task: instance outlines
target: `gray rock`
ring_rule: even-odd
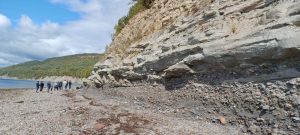
[[[162,79],[162,77],[157,75],[148,75],[147,78],[147,80],[152,81],[158,81]]]
[[[162,49],[162,53],[164,53],[170,50],[172,48],[163,46],[160,48]]]
[[[94,79],[93,81],[96,88],[101,88],[102,87],[103,88],[104,83],[100,80]]]
[[[280,8],[276,8],[274,9],[273,9],[267,12],[266,14],[266,18],[268,19],[275,20],[281,18],[285,16],[285,9]]]
[[[300,78],[296,78],[294,79],[293,79],[287,82],[287,85],[296,86],[300,85]]]
[[[165,70],[166,74],[165,73],[165,77],[177,77],[181,76],[185,74],[194,73],[194,71],[188,66],[182,62],[179,63],[174,65]]]
[[[189,38],[188,39],[188,43],[189,45],[193,45],[200,44],[202,42],[200,40],[196,39],[193,37]]]
[[[121,77],[126,77],[127,73],[126,75],[126,72],[130,71],[130,68],[126,66],[121,67],[112,69],[111,74],[111,75]]]
[[[256,134],[260,132],[261,131],[260,127],[253,124],[248,128],[248,131],[254,134]]]
[[[210,36],[214,34],[215,33],[217,32],[214,30],[209,30],[205,32],[206,37],[207,36]]]
[[[108,59],[103,62],[99,62],[94,65],[94,70],[104,69],[107,68],[111,68],[112,67],[112,63],[111,59]]]
[[[142,56],[138,56],[137,59],[137,64],[139,64],[146,61]]]
[[[263,108],[261,109],[266,111],[270,109],[270,106],[268,105],[266,105],[262,107]]]
[[[288,15],[290,16],[299,15],[300,13],[300,3],[298,2],[299,3],[295,4],[292,6],[288,8]]]
[[[295,122],[300,122],[300,118],[298,117],[294,117],[291,119]]]
[[[291,110],[293,107],[291,104],[287,103],[285,105],[285,109],[287,110]]]
[[[191,55],[187,57],[183,60],[185,64],[190,65],[195,65],[199,64],[203,61],[204,57],[203,54],[199,53],[200,54]]]
[[[155,60],[146,61],[135,68],[134,70],[140,72],[145,72],[154,71],[158,72],[162,71],[175,64],[181,61],[187,56],[197,53],[201,52],[203,50],[201,47],[197,46],[195,47],[185,47],[160,55],[159,58],[153,59]],[[146,70],[143,69],[145,68]]]
[[[146,75],[133,72],[134,71],[128,71],[124,74],[127,74],[125,75],[128,80],[133,81],[140,80],[144,80],[148,77]]]
[[[213,11],[209,10],[211,11],[205,11],[203,17],[206,19],[212,18],[216,16],[217,15],[217,11]]]

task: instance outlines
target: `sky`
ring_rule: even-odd
[[[25,0],[0,0],[0,68],[33,60],[43,60],[48,58],[83,53],[99,53],[104,52],[105,48],[111,41],[111,36],[114,31],[114,27],[120,17],[126,15],[130,7],[130,0]]]

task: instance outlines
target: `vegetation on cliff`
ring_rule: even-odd
[[[124,27],[128,24],[130,19],[134,17],[134,16],[140,12],[145,10],[151,8],[151,6],[154,0],[132,0],[135,4],[131,7],[128,13],[128,15],[121,18],[119,20],[115,27],[115,34],[114,34],[115,36],[119,34]]]
[[[32,61],[8,67],[2,68],[0,70],[0,75],[3,76],[15,77],[23,79],[34,78],[41,78],[49,76],[63,76],[84,77],[88,77],[95,63],[96,63],[103,58],[103,54],[79,54],[77,55],[65,56],[63,57],[51,58],[44,61]]]

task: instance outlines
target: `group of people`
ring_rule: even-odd
[[[51,81],[47,82],[46,86],[47,90],[48,93],[53,90],[61,90],[65,89],[63,90],[71,89],[72,87],[72,81],[68,81],[64,80],[65,81],[50,82]],[[37,81],[36,84],[36,91],[38,94],[39,90],[40,92],[43,91],[45,85],[43,81]]]

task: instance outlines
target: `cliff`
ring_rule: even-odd
[[[212,123],[216,123],[216,116],[225,116],[229,125],[240,127],[240,132],[247,134],[298,134],[300,130],[300,40],[300,2],[295,0],[284,1],[274,0],[165,0],[155,0],[151,8],[144,11],[133,17],[121,32],[116,36],[106,52],[106,60],[95,65],[92,73],[87,82],[99,88],[105,84],[113,89],[105,89],[113,94],[125,95],[129,91],[131,96],[143,103],[147,103],[170,111],[175,110],[174,115],[205,118]],[[143,90],[142,94],[132,92]],[[223,117],[219,122],[225,124]],[[165,88],[170,93],[164,92]]]
[[[300,36],[300,16],[299,12],[300,2],[288,1],[280,2],[273,0],[251,0],[247,1],[237,0],[221,1],[205,0],[198,1],[190,0],[155,0],[151,8],[135,16],[123,30],[114,39],[107,51],[107,59],[103,62],[97,63],[94,67],[93,75],[89,78],[96,83],[108,83],[114,86],[132,86],[136,83],[144,81],[148,83],[160,83],[164,85],[169,89],[175,89],[179,87],[184,87],[187,82],[194,81],[206,83],[215,83],[232,81],[236,80],[245,81],[260,81],[284,78],[290,78],[299,76]]]

